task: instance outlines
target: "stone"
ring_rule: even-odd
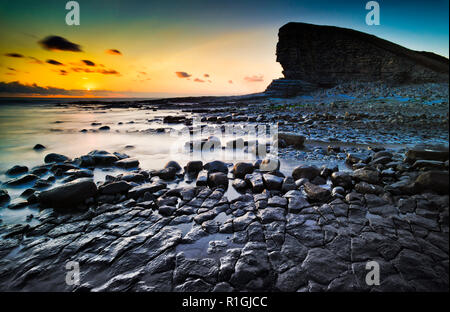
[[[330,196],[330,192],[329,190],[316,185],[309,182],[308,182],[304,184],[304,188],[308,198],[314,201],[324,201],[328,200]]]
[[[245,180],[239,179],[234,179],[232,183],[232,185],[236,190],[241,191],[242,191],[248,188],[248,186]]]
[[[38,151],[42,150],[46,148],[44,145],[40,144],[36,144],[33,148],[34,150]]]
[[[351,189],[353,185],[352,182],[352,178],[350,174],[345,172],[333,172],[331,176],[331,180],[334,186],[340,186],[344,188],[345,189]]]
[[[167,184],[163,183],[160,183],[157,182],[153,183],[147,183],[133,187],[128,192],[128,197],[136,199],[144,195],[144,193],[148,192],[152,194],[161,190],[165,188]]]
[[[116,161],[114,164],[118,167],[127,169],[131,168],[135,168],[139,167],[139,162],[137,159],[133,158],[127,158]]]
[[[264,158],[259,164],[259,168],[261,172],[268,172],[272,171],[279,170],[280,166],[280,161],[279,159],[271,158]]]
[[[254,168],[252,164],[251,163],[239,162],[235,164],[233,168],[233,173],[236,178],[243,179],[247,174],[251,174],[253,172]]]
[[[418,160],[428,160],[445,161],[449,159],[449,151],[424,149],[409,149],[405,154],[407,163],[408,162],[413,163]]]
[[[7,191],[7,190],[0,189],[0,204],[3,203],[8,202],[10,199],[10,197]]]
[[[292,190],[296,190],[297,188],[295,181],[293,177],[287,177],[283,179],[282,188],[282,192],[286,192],[285,193]]]
[[[415,186],[418,191],[422,192],[428,190],[437,192],[441,194],[449,194],[449,175],[448,171],[429,171],[423,173],[419,175],[415,181]]]
[[[266,223],[270,223],[276,221],[284,221],[286,220],[285,213],[285,208],[280,208],[268,207],[262,210],[258,210],[257,215],[261,222],[265,224]]]
[[[12,176],[22,174],[28,172],[28,168],[29,167],[25,166],[16,165],[6,171],[6,175]]]
[[[298,180],[302,178],[307,178],[305,179],[311,180],[313,179],[320,174],[320,170],[317,167],[304,165],[300,165],[294,169],[292,173],[292,177],[296,180]]]
[[[196,174],[202,170],[203,168],[203,162],[201,161],[190,161],[186,164],[185,169],[185,171],[189,174]]]
[[[227,174],[228,174],[228,168],[226,164],[224,162],[220,161],[214,161],[207,163],[204,165],[204,169],[209,173],[221,172]]]
[[[5,185],[10,186],[17,186],[25,184],[30,183],[37,180],[38,178],[36,175],[32,174],[27,174],[27,175],[14,179],[5,182]]]
[[[106,151],[93,150],[86,155],[92,157],[93,160],[96,166],[109,166],[113,164],[120,159],[117,156]]]
[[[117,182],[109,183],[109,184],[101,186],[98,189],[100,193],[110,195],[120,193],[127,193],[130,188],[132,188],[131,184],[125,181],[119,181]]]
[[[249,174],[245,176],[245,180],[251,185],[253,192],[258,193],[262,192],[264,189],[264,184],[262,176],[260,173],[252,173],[254,174]]]
[[[168,167],[154,172],[154,175],[159,177],[163,180],[169,181],[174,179],[176,175],[177,171],[177,169],[173,167]]]
[[[360,193],[365,194],[381,194],[385,191],[384,190],[381,186],[370,184],[366,182],[363,181],[358,183],[355,186],[355,190]]]
[[[267,189],[270,190],[281,190],[283,182],[283,178],[275,175],[269,174],[263,174],[263,180]]]
[[[320,248],[314,248],[309,250],[307,256],[303,262],[301,267],[306,273],[308,277],[319,283],[324,284],[328,284],[342,273],[347,270],[347,266],[344,262],[337,259],[336,258],[334,253],[326,249]]]
[[[228,180],[227,174],[226,174],[222,172],[215,172],[211,174],[209,174],[208,179],[208,185],[210,188],[214,188],[219,187],[226,189],[228,188],[229,181]]]
[[[304,147],[304,142],[306,138],[304,136],[294,133],[279,132],[278,135],[278,140],[283,140],[287,146],[293,146],[296,148],[300,148]]]
[[[177,173],[178,172],[182,170],[182,169],[180,165],[175,161],[170,161],[164,166],[164,168],[168,168],[171,167],[175,169]]]
[[[44,161],[46,163],[63,162],[71,160],[66,156],[59,154],[54,153],[50,153],[45,156]]]
[[[379,178],[379,173],[376,171],[365,169],[358,169],[354,171],[353,172],[353,176],[356,180],[361,181],[362,181],[373,184],[377,184],[379,182],[380,176]]]
[[[97,193],[97,187],[93,180],[86,178],[82,178],[56,187],[50,190],[44,191],[39,194],[38,199],[41,204],[48,207],[59,208],[63,209],[76,207],[79,204],[83,203],[87,199],[96,195]]]

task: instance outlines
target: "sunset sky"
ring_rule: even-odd
[[[81,12],[81,26],[69,26],[65,24],[66,1],[52,1],[0,0],[0,91],[0,95],[95,96],[156,97],[164,96],[245,94],[263,91],[272,79],[282,78],[281,67],[275,60],[278,28],[291,21],[347,27],[373,34],[415,50],[425,50],[449,57],[448,1],[378,1],[381,8],[381,26],[369,26],[365,24],[365,1],[345,1],[344,5],[336,1],[275,1],[257,0],[223,1],[209,0],[157,1],[79,0]]]

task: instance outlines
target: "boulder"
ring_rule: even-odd
[[[448,171],[429,171],[421,174],[416,178],[415,182],[415,186],[419,192],[428,190],[443,194],[449,194],[449,175]]]
[[[362,169],[358,169],[353,172],[353,176],[356,180],[361,181],[367,182],[373,184],[374,184],[378,183],[380,179],[380,175],[379,172],[371,170],[360,168]]]
[[[311,180],[313,179],[320,174],[320,170],[317,167],[305,165],[300,165],[294,169],[292,173],[292,177],[296,180],[298,180],[302,178],[307,178],[305,179]]]
[[[281,190],[283,182],[284,179],[275,175],[269,174],[263,174],[263,178],[265,185],[268,190]]]
[[[326,201],[328,200],[330,196],[330,192],[329,190],[316,185],[309,182],[304,183],[304,189],[309,199],[313,201]]]
[[[349,173],[343,172],[333,172],[333,174],[331,176],[331,180],[334,186],[340,186],[346,189],[351,189],[353,184],[352,183],[352,177]]]
[[[169,161],[165,166],[164,168],[168,168],[171,167],[177,170],[175,171],[178,172],[182,170],[181,166],[175,161]]]
[[[200,172],[203,168],[203,162],[201,161],[190,161],[186,164],[185,169],[185,171],[189,174],[196,174]]]
[[[204,165],[204,169],[207,170],[208,173],[221,172],[227,174],[228,174],[228,168],[226,164],[224,162],[220,161],[211,161],[213,162],[209,162]]]
[[[214,172],[216,173],[209,174],[208,177],[208,186],[211,188],[220,187],[226,189],[228,188],[228,179],[227,174],[226,174],[222,172]]]
[[[133,158],[127,158],[116,161],[114,164],[118,167],[127,169],[132,168],[136,168],[139,166],[139,162],[137,159]]]
[[[233,168],[233,173],[236,178],[243,179],[247,174],[251,174],[253,172],[254,168],[252,164],[251,163],[239,162],[235,164]]]
[[[44,161],[46,163],[63,162],[70,160],[68,157],[63,155],[54,153],[50,153],[45,156]]]
[[[103,194],[110,195],[116,194],[119,193],[126,193],[132,186],[131,184],[125,181],[119,181],[117,182],[109,183],[109,184],[99,187],[99,192]]]
[[[26,166],[15,165],[6,171],[6,174],[11,176],[16,175],[22,174],[28,172],[28,167]]]
[[[97,187],[93,180],[88,178],[82,178],[62,185],[46,191],[41,192],[38,197],[39,202],[44,206],[63,209],[76,207],[78,205],[82,203],[87,199],[96,195],[97,193]]]
[[[284,141],[285,144],[289,146],[293,146],[297,148],[301,148],[305,146],[304,145],[305,137],[301,135],[293,133],[278,132],[278,140],[280,140]]]

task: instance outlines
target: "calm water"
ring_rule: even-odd
[[[152,169],[161,169],[170,160],[178,161],[183,167],[190,159],[207,161],[214,160],[222,160],[227,162],[248,161],[256,159],[251,153],[237,152],[231,151],[191,155],[184,148],[184,143],[190,140],[188,136],[173,135],[168,133],[160,134],[144,130],[162,128],[183,129],[184,125],[168,125],[162,123],[162,117],[169,115],[186,115],[180,111],[170,110],[161,110],[157,111],[132,108],[101,109],[96,107],[86,108],[71,106],[57,106],[52,103],[6,103],[3,99],[0,108],[0,179],[2,183],[12,178],[5,175],[5,171],[15,165],[25,165],[29,168],[43,164],[45,155],[49,153],[58,153],[73,158],[86,154],[93,150],[102,150],[125,153],[140,160],[140,167],[147,170]],[[23,223],[27,215],[32,214],[36,215],[36,211],[32,208],[25,208],[17,210],[11,210],[5,207],[0,207],[0,219],[5,223]],[[123,170],[117,169],[95,169],[94,174],[94,180],[103,181],[106,174],[113,175],[118,174]],[[7,190],[13,200],[18,198],[23,191],[33,185],[24,185],[19,187],[9,188]],[[299,162],[283,160],[281,170],[287,173],[291,171]],[[39,152],[32,149],[38,143],[43,145],[47,148]],[[229,136],[220,137],[223,144],[235,137]],[[102,126],[110,126],[110,131],[103,131],[97,130]],[[256,139],[256,137],[246,136],[246,140]],[[88,132],[79,132],[84,128]]]

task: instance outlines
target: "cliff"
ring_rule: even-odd
[[[386,83],[395,84],[449,81],[449,60],[443,57],[430,52],[414,51],[394,43],[369,34],[349,29],[331,26],[324,26],[302,23],[288,23],[279,29],[279,39],[276,49],[277,60],[283,68],[284,79],[274,80],[266,91],[271,93],[288,96],[309,92],[313,88],[331,87],[341,83],[356,81],[381,81]]]

